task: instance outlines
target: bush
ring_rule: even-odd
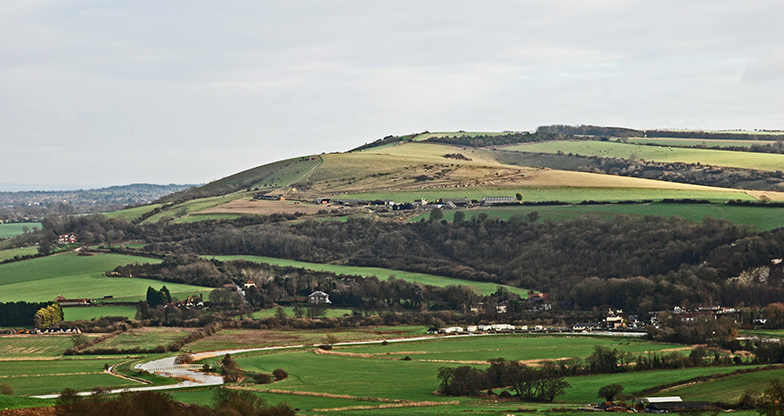
[[[254,381],[260,384],[271,384],[273,381],[272,375],[264,373],[260,373],[258,374],[257,374],[253,377]]]
[[[276,368],[278,369],[273,370],[272,374],[276,379],[277,380],[282,380],[288,377],[288,373],[284,370],[280,368]]]
[[[0,385],[0,394],[7,395],[14,395],[13,388],[9,384],[5,383],[1,384]]]
[[[177,364],[189,364],[193,362],[194,361],[193,357],[189,354],[185,353],[187,354],[182,354],[176,357],[174,363]]]

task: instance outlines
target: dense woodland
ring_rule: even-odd
[[[293,216],[252,217],[221,222],[207,221],[189,224],[166,224],[136,225],[99,216],[55,217],[43,221],[44,230],[25,234],[24,238],[53,239],[57,232],[74,232],[81,242],[112,246],[128,240],[147,242],[143,252],[161,258],[174,254],[234,254],[257,255],[321,263],[332,262],[421,272],[472,280],[499,283],[550,293],[553,300],[572,310],[608,306],[641,312],[718,302],[724,305],[763,305],[784,300],[784,271],[782,263],[774,264],[770,260],[784,258],[784,230],[758,233],[748,228],[712,218],[696,224],[679,218],[617,216],[610,220],[586,218],[557,222],[533,222],[520,215],[504,221],[480,214],[460,222],[426,221],[411,224],[351,218],[346,222],[288,222]],[[182,266],[194,268],[186,273],[175,268],[161,275],[163,280],[178,281],[176,275],[189,275],[188,282],[217,287],[227,277],[198,266]]]

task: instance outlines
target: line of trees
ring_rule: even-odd
[[[66,416],[83,416],[102,415],[125,416],[203,416],[222,415],[245,416],[295,416],[295,411],[287,403],[282,402],[274,406],[270,405],[263,399],[248,390],[232,390],[221,388],[214,391],[211,405],[207,406],[181,403],[177,401],[169,394],[149,391],[141,392],[124,392],[116,396],[107,396],[102,389],[96,388],[90,396],[85,397],[79,396],[77,391],[67,387],[60,394],[56,400],[55,410],[57,415]]]
[[[513,396],[521,400],[551,402],[558,396],[564,394],[566,389],[570,386],[558,372],[554,362],[546,362],[542,368],[531,367],[514,361],[507,361],[502,358],[489,360],[491,366],[484,371],[468,366],[462,366],[454,368],[444,367],[439,369],[437,377],[440,383],[440,392],[445,395],[456,396],[467,396],[476,395],[482,390],[495,388],[508,388],[515,392]]]
[[[17,326],[34,326],[35,324],[34,318],[38,311],[51,305],[51,302],[28,302],[20,301],[18,302],[14,302],[0,303],[0,326],[12,327]]]

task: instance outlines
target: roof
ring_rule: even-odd
[[[508,196],[497,196],[495,197],[484,197],[483,196],[482,201],[491,202],[499,202],[514,201],[514,197]]]
[[[328,296],[328,294],[322,291],[315,291],[309,295],[308,296],[308,297],[317,296]]]
[[[638,402],[643,403],[653,403],[676,402],[682,402],[681,396],[663,396],[661,397],[649,397],[641,398],[637,399]]]

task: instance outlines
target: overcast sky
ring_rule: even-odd
[[[81,188],[140,183],[203,183],[282,158],[325,152],[343,151],[388,135],[426,131],[477,131],[532,130],[543,124],[592,124],[642,128],[784,129],[784,1],[687,1],[578,0],[568,1],[242,1],[135,1],[2,0],[0,10],[0,190]]]

